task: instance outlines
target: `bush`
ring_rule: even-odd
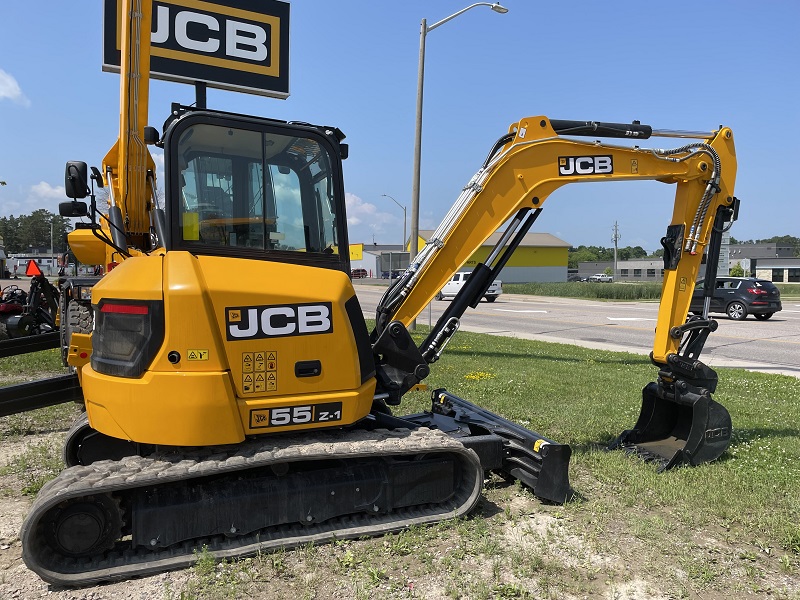
[[[602,284],[583,282],[549,283],[503,284],[504,292],[512,294],[522,294],[544,296],[618,300],[656,300],[660,298],[661,290],[661,283],[609,284]]]

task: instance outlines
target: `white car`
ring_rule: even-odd
[[[589,277],[588,280],[590,282],[594,282],[609,283],[613,282],[613,276],[602,273],[598,273],[600,274],[595,274]]]
[[[435,298],[438,300],[442,300],[446,298],[453,298],[464,285],[471,273],[472,272],[460,272],[453,275],[450,281],[449,280]],[[500,280],[495,280],[489,287],[484,296],[487,302],[494,302],[502,293],[502,284]]]

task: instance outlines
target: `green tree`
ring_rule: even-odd
[[[599,260],[597,253],[584,246],[580,246],[576,249],[570,249],[568,257],[568,268],[572,268],[574,269],[578,268],[578,263],[583,262],[595,262]]]
[[[9,217],[0,217],[0,236],[3,238],[6,252],[9,253],[19,252],[21,250],[21,246],[19,242],[19,219],[12,215]]]
[[[729,270],[730,276],[735,277],[744,277],[744,270],[740,263],[736,262]]]
[[[628,247],[619,248],[617,255],[619,260],[627,260],[643,258],[647,257],[647,252],[640,246],[633,247],[627,246]]]
[[[73,229],[70,221],[63,217],[51,213],[45,209],[39,209],[28,215],[0,217],[0,235],[4,240],[6,253],[21,253],[26,252],[33,248],[41,250],[49,250],[52,239],[53,251],[59,253],[67,251],[66,234]],[[51,222],[52,224],[52,238],[51,237]]]

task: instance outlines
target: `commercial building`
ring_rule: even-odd
[[[756,277],[772,281],[778,283],[800,283],[800,257],[792,257],[790,258],[769,258],[757,259],[750,262],[756,264],[753,268]]]
[[[499,279],[505,283],[554,282],[563,282],[567,280],[567,267],[570,244],[548,233],[528,233],[500,273]],[[389,270],[388,266],[391,262],[391,270],[404,269],[408,266],[409,253],[398,245],[363,244],[362,258],[358,260],[351,260],[351,268],[364,268],[373,277],[380,277]],[[496,232],[466,261],[461,270],[469,270],[485,260],[504,232]],[[433,234],[434,230],[419,230],[419,249],[423,248]]]
[[[523,238],[520,244],[498,277],[504,283],[557,282],[563,282],[567,280],[568,253],[570,244],[548,233],[528,233]],[[462,269],[467,270],[486,260],[490,252],[505,233],[501,231],[491,235],[485,243],[467,261]],[[420,249],[433,236],[434,230],[420,230]]]

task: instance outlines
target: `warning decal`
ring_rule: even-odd
[[[248,394],[269,391],[277,391],[277,352],[273,351],[257,351],[255,352],[244,352],[242,355],[242,386],[243,392]]]

